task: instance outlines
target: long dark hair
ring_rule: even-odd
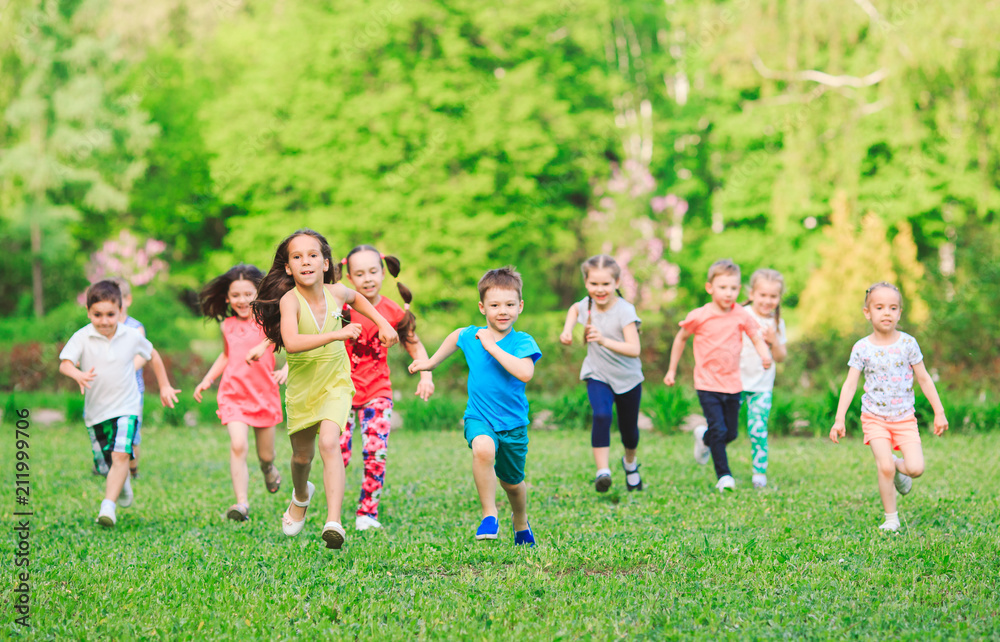
[[[280,329],[280,299],[295,286],[294,278],[285,271],[289,259],[288,245],[295,237],[306,235],[315,238],[320,244],[322,255],[328,262],[328,266],[323,275],[323,283],[336,283],[340,277],[340,265],[333,260],[331,247],[323,235],[311,229],[300,229],[285,238],[278,246],[271,268],[259,283],[257,300],[251,303],[255,319],[262,328],[266,337],[274,344],[277,351],[283,347]]]
[[[405,304],[405,314],[395,328],[401,341],[408,344],[416,343],[415,331],[416,327],[416,318],[409,308],[412,301],[412,292],[402,283],[397,280],[397,288],[401,297]],[[379,256],[383,269],[387,269],[394,278],[398,277],[401,268],[399,259],[392,255],[383,255],[374,247],[370,245],[358,245],[349,251],[344,260],[344,265],[350,275],[350,258],[355,254],[369,250]]]
[[[199,305],[203,316],[222,322],[227,317],[234,316],[235,313],[227,302],[229,287],[234,281],[245,280],[251,282],[257,289],[264,276],[263,272],[254,265],[240,263],[231,268],[225,273],[206,284],[199,294]]]

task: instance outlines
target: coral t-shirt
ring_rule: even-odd
[[[690,312],[679,325],[694,335],[694,355],[695,359],[694,382],[696,390],[726,393],[740,393],[743,389],[740,371],[740,357],[743,344],[742,339],[743,333],[752,338],[760,332],[758,324],[743,307],[735,304],[728,312],[722,312],[715,303],[709,303]]]
[[[351,373],[356,392],[351,406],[359,407],[378,397],[392,397],[392,391],[386,347],[381,344],[378,337],[378,327],[369,319],[359,313],[352,313],[351,322],[361,323],[362,331],[358,339],[347,343],[347,348],[351,361]],[[397,304],[383,295],[375,308],[395,329],[405,315],[405,311]]]

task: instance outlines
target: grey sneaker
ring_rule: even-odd
[[[897,491],[902,495],[908,494],[912,488],[912,479],[911,477],[900,472],[897,469],[894,476],[894,485]],[[900,459],[894,455],[893,458],[894,463]]]
[[[704,425],[695,427],[693,432],[694,436],[694,446],[693,453],[695,461],[701,465],[705,465],[709,462],[710,456],[710,450],[704,442],[704,436],[707,431],[708,427]]]
[[[603,493],[608,491],[612,484],[612,479],[610,475],[606,473],[598,475],[595,479],[595,488],[598,492]]]
[[[120,494],[117,502],[120,507],[125,508],[129,507],[132,505],[134,498],[134,493],[131,484],[130,479],[126,477],[123,488]]]

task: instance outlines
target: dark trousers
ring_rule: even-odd
[[[708,427],[704,437],[704,442],[711,452],[717,478],[731,474],[726,453],[726,445],[737,438],[738,421],[741,397],[740,393],[724,393],[698,390],[697,393]]]
[[[613,404],[617,406],[619,429],[622,443],[625,449],[636,450],[639,440],[639,432],[637,424],[642,390],[641,384],[622,394],[615,394],[610,386],[603,382],[587,379],[587,390],[593,412],[592,435],[592,448],[610,447],[610,426],[612,422]]]

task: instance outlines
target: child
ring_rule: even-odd
[[[524,471],[527,449],[528,405],[524,386],[533,376],[535,363],[542,355],[531,335],[512,329],[523,308],[521,277],[511,266],[488,271],[479,281],[480,311],[486,318],[486,327],[471,326],[453,331],[430,359],[416,360],[409,366],[409,373],[432,370],[458,349],[463,351],[469,368],[467,409],[464,414],[465,438],[473,453],[473,472],[483,516],[475,536],[477,540],[497,539],[499,530],[495,479],[499,478],[512,507],[514,544],[533,546],[535,542],[526,513],[527,499]]]
[[[902,309],[901,293],[894,285],[880,281],[866,291],[863,313],[872,325],[873,333],[855,343],[848,363],[849,371],[841,392],[834,424],[830,432],[830,439],[836,444],[846,433],[845,424],[846,412],[854,397],[860,373],[864,370],[865,380],[861,420],[865,444],[870,446],[877,463],[879,492],[885,513],[885,520],[879,529],[894,532],[900,527],[894,489],[905,496],[912,488],[912,478],[918,477],[924,472],[924,462],[914,409],[913,382],[915,378],[934,410],[934,434],[940,436],[949,426],[933,380],[927,372],[919,346],[913,337],[896,329]],[[896,458],[892,449],[901,450],[903,458]]]
[[[171,387],[162,358],[154,348],[150,362],[157,381],[161,403],[165,407],[173,408],[178,399],[176,394],[182,391]],[[120,322],[127,327],[138,330],[142,336],[146,336],[145,328],[143,324],[133,317],[129,316],[128,311],[132,304],[131,286],[126,279],[113,276],[110,280],[117,284],[122,294],[121,318]],[[133,446],[134,458],[130,460],[130,474],[133,479],[138,477],[138,464],[140,452],[143,405],[145,387],[142,368],[136,371],[136,376],[140,397],[140,404]],[[94,471],[105,476],[108,471],[104,468],[102,459],[99,466]]]
[[[217,376],[222,375],[218,395],[218,416],[230,435],[230,469],[236,502],[227,512],[227,518],[236,521],[246,521],[249,517],[248,489],[249,477],[247,462],[249,426],[254,426],[257,455],[267,490],[273,494],[279,490],[281,478],[275,465],[275,426],[283,420],[278,385],[287,379],[287,365],[276,371],[273,346],[267,341],[262,359],[258,362],[246,362],[246,356],[250,349],[267,340],[252,316],[251,304],[257,294],[257,286],[264,274],[254,265],[238,264],[206,285],[199,295],[203,315],[221,322],[224,348],[194,392],[195,401],[201,402],[203,391],[211,387]]]
[[[84,418],[93,447],[95,466],[100,462],[108,468],[105,497],[101,503],[97,523],[109,528],[116,524],[116,501],[124,508],[133,504],[133,494],[129,480],[129,461],[133,456],[133,441],[142,404],[134,371],[151,358],[153,348],[149,341],[137,331],[120,323],[122,315],[122,293],[114,281],[104,280],[93,284],[87,291],[86,301],[90,323],[73,334],[60,353],[60,372],[76,381],[85,397]]]
[[[638,330],[641,323],[634,306],[616,295],[622,269],[609,255],[597,255],[586,260],[581,266],[588,295],[569,309],[560,340],[565,345],[572,344],[572,327],[578,323],[584,325],[587,354],[581,370],[580,379],[586,381],[588,395],[593,411],[591,445],[596,466],[595,487],[598,492],[606,492],[613,483],[609,466],[610,432],[613,405],[617,406],[620,436],[625,452],[621,462],[626,475],[626,486],[629,491],[642,490],[636,451],[639,439],[638,417],[644,377],[639,357],[640,345]]]
[[[387,347],[397,342],[397,333],[366,299],[336,281],[339,271],[333,263],[330,246],[322,234],[304,228],[284,239],[277,249],[272,267],[260,283],[257,300],[252,303],[255,317],[276,349],[286,348],[289,367],[286,394],[287,427],[292,448],[291,466],[294,489],[292,501],[282,518],[282,530],[287,537],[297,535],[304,527],[307,509],[316,488],[308,479],[317,439],[324,466],[323,479],[327,502],[327,519],[321,536],[328,548],[340,549],[347,537],[340,520],[345,483],[345,472],[339,446],[341,427],[346,424],[354,392],[350,371],[350,363],[343,342],[360,337],[361,323],[354,323],[341,327],[341,315],[345,303],[373,321],[379,328],[379,340]],[[259,358],[263,351],[259,348],[248,353],[248,360]]]
[[[393,405],[392,390],[387,354],[378,340],[378,327],[362,316],[360,336],[347,344],[352,366],[352,379],[356,391],[347,423],[341,434],[340,443],[345,469],[350,462],[353,431],[359,420],[363,436],[364,480],[361,489],[355,525],[358,530],[382,527],[378,519],[378,505],[384,482],[391,413]],[[371,245],[361,245],[352,249],[343,261],[348,279],[359,293],[395,328],[403,346],[413,359],[427,359],[427,351],[415,333],[415,317],[409,310],[412,294],[402,283],[396,283],[404,304],[404,309],[380,293],[387,266],[393,277],[399,276],[400,262],[395,256],[384,256]],[[435,391],[431,372],[423,372],[415,394],[426,401]]]
[[[742,399],[748,405],[748,430],[751,446],[753,474],[752,481],[754,487],[760,489],[767,486],[768,448],[768,419],[772,404],[772,394],[775,378],[775,368],[765,369],[753,343],[748,337],[744,336],[740,362],[740,371],[743,388]],[[784,362],[786,355],[786,337],[784,320],[780,318],[780,302],[784,286],[783,276],[775,269],[757,269],[750,278],[750,301],[744,307],[758,324],[773,360],[777,363]]]
[[[700,463],[707,463],[710,451],[718,481],[715,487],[720,491],[735,490],[735,481],[731,474],[726,453],[726,445],[736,439],[742,385],[740,377],[740,357],[743,333],[751,338],[765,370],[771,368],[771,357],[756,322],[742,306],[735,305],[741,285],[740,268],[730,260],[724,259],[715,262],[709,267],[706,291],[712,298],[711,302],[690,312],[680,324],[681,328],[673,343],[668,371],[664,379],[666,386],[675,385],[676,370],[688,337],[694,334],[694,384],[708,425],[706,429],[695,431],[695,458]]]

